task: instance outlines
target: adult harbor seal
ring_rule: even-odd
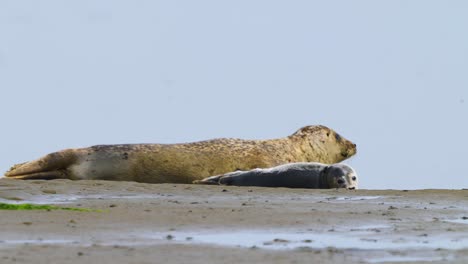
[[[153,183],[189,183],[214,175],[218,175],[238,170],[248,170],[256,168],[265,168],[293,162],[309,162],[336,163],[350,157],[356,153],[356,145],[341,136],[331,129],[321,125],[303,127],[288,137],[266,140],[218,139],[182,144],[145,144],[105,145],[93,146],[88,148],[68,149],[49,154],[37,160],[13,166],[5,175],[9,178],[22,179],[51,179],[62,178],[73,179],[120,180]]]
[[[336,164],[328,165],[320,163],[311,162],[307,163],[292,163],[264,169],[255,169],[248,171],[237,171],[221,175],[214,176],[206,178],[200,181],[194,181],[194,183],[201,184],[207,184],[245,186],[278,187],[299,188],[327,189],[330,188],[336,188],[357,189],[358,185],[357,175],[353,168],[344,164]]]

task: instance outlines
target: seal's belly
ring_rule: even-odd
[[[72,179],[83,179],[106,180],[132,180],[128,178],[131,176],[130,165],[127,152],[96,152],[92,153],[88,153],[85,157],[81,157],[79,161],[68,169]]]

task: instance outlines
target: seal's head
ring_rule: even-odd
[[[329,164],[344,160],[356,154],[356,144],[346,139],[333,130],[325,126],[319,125],[315,126],[307,126],[300,129],[290,136],[291,139],[300,142],[301,149],[309,162],[319,162]],[[313,152],[315,156],[307,155]],[[317,156],[318,152],[320,156]]]
[[[345,188],[351,190],[358,189],[358,180],[357,175],[353,168],[345,164],[334,164],[325,168],[323,173],[325,173],[330,188]]]

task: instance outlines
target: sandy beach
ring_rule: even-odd
[[[0,179],[0,203],[29,203],[93,209],[98,211],[85,212],[60,210],[0,211],[0,263],[246,263],[425,263],[468,263],[468,190],[322,190],[213,186],[169,184],[146,184],[130,182],[56,180],[51,181],[24,181]]]

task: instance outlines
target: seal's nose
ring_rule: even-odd
[[[348,190],[355,190],[355,187],[348,187]]]

